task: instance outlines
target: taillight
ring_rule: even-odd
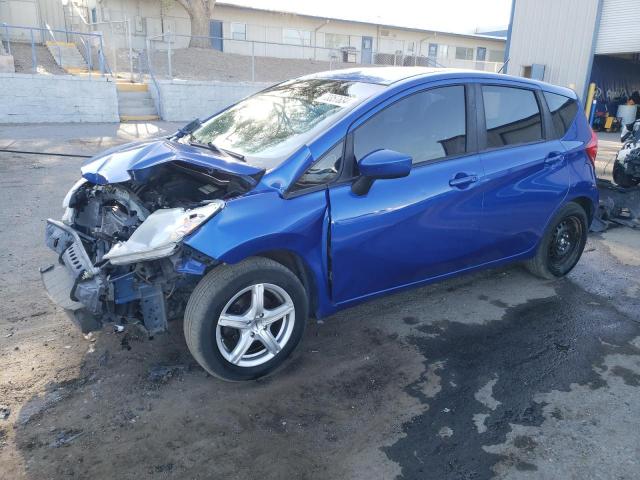
[[[595,162],[598,150],[598,139],[596,133],[591,129],[591,137],[590,141],[586,144],[585,150],[591,162],[595,169]]]

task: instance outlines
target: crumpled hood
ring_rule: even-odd
[[[239,161],[231,161],[205,149],[163,139],[150,141],[131,143],[104,151],[88,160],[81,168],[82,176],[93,183],[101,185],[112,183],[117,183],[144,178],[144,172],[150,168],[167,162],[178,161],[205,168],[213,169],[243,177],[250,180],[254,186],[265,170]]]

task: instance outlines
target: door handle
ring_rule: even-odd
[[[463,188],[468,185],[477,181],[478,179],[477,175],[468,175],[463,173],[459,173],[453,178],[449,181],[449,185],[453,187]]]
[[[564,160],[564,154],[560,152],[555,152],[555,151],[548,154],[544,161],[545,165],[551,165],[557,163],[558,163]]]

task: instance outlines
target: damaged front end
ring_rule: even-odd
[[[165,330],[169,319],[181,317],[191,292],[202,275],[218,262],[183,244],[183,239],[225,207],[225,200],[246,192],[255,184],[255,180],[198,162],[194,164],[174,157],[160,162],[147,162],[142,169],[135,169],[135,162],[128,161],[127,180],[120,175],[117,183],[110,183],[101,168],[83,169],[83,176],[68,193],[63,203],[65,211],[62,221],[48,219],[46,227],[46,244],[58,255],[58,264],[41,269],[42,280],[51,299],[65,310],[84,333],[99,329],[107,322],[125,323],[140,322],[151,334]],[[148,149],[148,143],[137,150],[137,154]],[[131,157],[132,149],[125,149],[123,153]]]

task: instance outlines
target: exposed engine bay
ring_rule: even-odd
[[[66,282],[71,272],[70,298],[73,302],[64,308],[73,312],[72,318],[86,332],[101,328],[104,322],[112,321],[118,323],[139,322],[151,333],[166,329],[167,321],[183,312],[188,298],[198,280],[216,261],[182,244],[180,240],[224,205],[224,200],[246,192],[250,187],[243,177],[174,161],[150,168],[126,182],[101,185],[81,181],[69,194],[67,209],[62,222],[48,220],[46,242],[59,256],[59,266],[43,269],[43,280],[53,286]],[[160,253],[156,244],[164,229],[169,230],[170,238],[163,238],[163,249]],[[177,225],[175,229],[166,228],[162,215]],[[149,248],[141,250],[140,244],[149,239]],[[118,252],[126,250],[125,256]]]
[[[227,199],[247,191],[247,186],[237,177],[217,171],[206,171],[178,162],[172,162],[155,168],[148,178],[141,182],[135,180],[118,184],[98,185],[85,184],[70,200],[69,205],[75,212],[73,226],[89,243],[87,251],[94,262],[100,262],[105,254],[118,242],[126,241],[136,229],[150,214],[159,209],[180,207],[186,209],[199,207],[217,199]]]

